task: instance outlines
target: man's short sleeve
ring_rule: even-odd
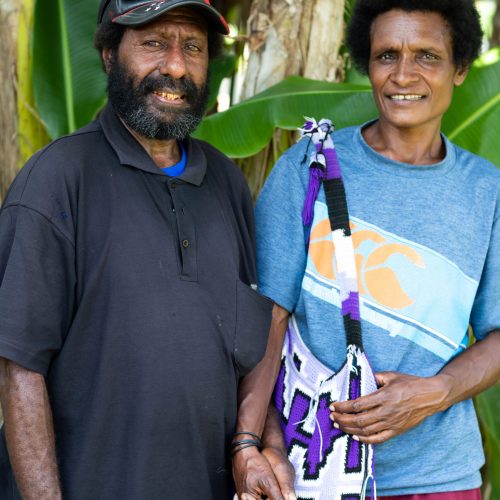
[[[302,158],[304,146],[300,143],[285,154],[277,163],[270,175],[257,202],[256,209],[257,264],[259,291],[290,312],[294,310],[299,297],[301,284],[306,264],[306,235],[302,221],[302,213],[306,192],[306,180],[294,162],[293,158]],[[303,165],[304,171],[307,176],[307,166]]]
[[[11,205],[3,208],[0,214],[0,356],[15,362],[24,367],[45,375],[52,360],[59,351],[70,324],[74,302],[75,276],[75,263],[73,244],[43,214],[33,209],[20,205]]]
[[[476,338],[481,339],[494,330],[500,330],[500,215],[494,223],[488,253],[471,315],[471,324]]]

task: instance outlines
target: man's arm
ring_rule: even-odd
[[[380,388],[372,394],[354,400],[334,404],[331,418],[341,430],[358,437],[360,441],[374,444],[383,442],[414,427],[427,417],[447,409],[454,404],[477,395],[500,379],[500,330],[495,330],[482,340],[477,342],[451,361],[436,376],[424,378],[392,372],[376,373],[377,382]]]
[[[19,490],[24,500],[56,500],[62,498],[56,459],[54,433],[51,410],[44,378],[42,375],[26,369],[4,358],[0,358],[0,402],[3,412],[7,446],[11,463]]]
[[[284,336],[287,327],[289,313],[282,307],[274,305],[268,343],[264,357],[258,365],[244,378],[240,384],[238,396],[238,411],[237,432],[250,432],[262,437],[267,415],[269,403],[278,373]],[[249,447],[237,452],[233,457],[233,471],[238,493],[240,499],[260,499],[262,494],[267,495],[270,500],[280,500],[284,498],[269,463],[256,447]],[[251,435],[238,435],[237,440],[251,438]]]

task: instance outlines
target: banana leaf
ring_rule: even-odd
[[[490,482],[491,490],[491,500],[500,500],[500,385],[498,384],[476,397],[476,406],[481,426],[487,459],[486,470],[487,474],[486,477]]]
[[[36,107],[52,139],[68,133],[82,126],[91,120],[105,101],[105,76],[101,68],[100,58],[92,43],[97,18],[98,0],[36,0],[33,42],[33,78]]]
[[[50,140],[35,108],[32,81],[33,64],[31,47],[30,43],[33,23],[34,0],[22,0],[20,12],[18,32],[17,55],[18,90],[17,97],[18,127],[19,156],[18,165],[20,167],[39,149],[45,145]]]
[[[500,168],[500,149],[497,144],[500,136],[500,48],[496,48],[483,55],[471,69],[463,85],[455,89],[452,105],[446,114],[443,121],[443,130],[452,141],[464,148],[486,158]]]
[[[233,158],[243,158],[255,154],[264,148],[269,142],[276,127],[291,130],[301,126],[304,116],[323,117],[331,117],[338,128],[361,123],[375,117],[377,113],[371,95],[370,86],[320,82],[292,76],[267,90],[221,113],[205,118],[198,129],[195,135],[209,142]]]

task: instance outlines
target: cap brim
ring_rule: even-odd
[[[112,19],[112,22],[118,24],[126,26],[138,26],[146,24],[165,13],[175,8],[184,7],[190,7],[199,11],[201,15],[205,18],[209,26],[218,32],[224,35],[229,34],[229,26],[223,16],[214,8],[210,5],[199,1],[191,0],[171,0],[162,4],[159,2],[148,2]],[[152,3],[156,4],[153,9]]]

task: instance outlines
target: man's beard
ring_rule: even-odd
[[[209,74],[205,83],[198,88],[192,80],[187,77],[176,80],[167,75],[157,77],[147,76],[137,86],[134,82],[134,78],[123,64],[116,57],[112,60],[108,76],[108,98],[117,113],[128,126],[140,135],[148,139],[168,140],[172,139],[181,140],[190,135],[196,128],[203,117],[209,96]],[[189,107],[182,109],[168,108],[164,111],[155,108],[148,103],[147,97],[154,91],[159,91],[182,94]]]

